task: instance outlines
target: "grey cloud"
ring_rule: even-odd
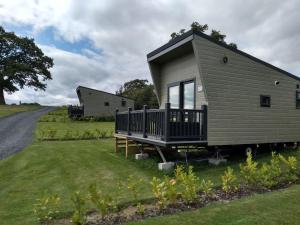
[[[0,11],[0,22],[27,24],[32,25],[36,33],[48,26],[56,27],[58,37],[73,42],[85,38],[90,39],[95,47],[103,50],[100,55],[87,49],[83,50],[81,54],[70,53],[51,47],[43,46],[45,53],[53,57],[55,61],[55,66],[52,71],[54,80],[49,83],[46,93],[40,94],[26,90],[9,97],[13,100],[16,96],[29,99],[33,96],[40,101],[47,104],[76,102],[76,95],[74,89],[77,85],[85,85],[113,92],[125,81],[135,78],[151,79],[146,60],[146,54],[169,40],[169,34],[182,28],[188,28],[192,21],[209,24],[210,28],[214,28],[227,34],[227,40],[238,44],[239,48],[291,72],[300,75],[299,61],[300,57],[300,32],[298,28],[300,24],[300,2],[296,0],[285,1],[273,0],[254,0],[238,1],[234,0],[220,1],[167,0],[157,1],[125,0],[120,1],[114,0],[101,1],[95,0],[88,3],[81,1],[41,1],[37,3],[30,0],[25,8],[20,1],[15,0],[4,4]],[[11,13],[12,9],[16,13]]]

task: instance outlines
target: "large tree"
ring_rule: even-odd
[[[227,35],[223,34],[219,31],[212,29],[210,35],[211,37],[217,41],[222,42],[220,43],[226,44],[233,48],[237,49],[237,45],[235,43],[231,43],[227,44],[225,40],[226,36]],[[198,22],[194,21],[190,26],[192,30],[195,30],[203,33],[208,30],[208,25],[206,24],[202,25]],[[173,40],[175,38],[180,36],[185,33],[185,29],[181,29],[178,33],[176,32],[171,33],[171,40]]]
[[[154,88],[153,84],[149,84],[148,80],[134,79],[136,80],[128,81],[130,82],[125,82],[116,93],[117,95],[127,97],[133,99],[135,102],[135,108],[138,109],[142,109],[143,105],[147,105],[151,108],[158,108],[158,103],[157,98],[154,92]]]
[[[32,87],[36,90],[46,90],[46,80],[52,79],[51,74],[49,70],[53,65],[53,59],[47,56],[45,56],[41,49],[34,43],[34,40],[26,37],[20,37],[16,35],[12,32],[6,32],[3,27],[0,26],[0,104],[5,104],[4,91],[10,93],[16,92],[21,88],[28,87]]]

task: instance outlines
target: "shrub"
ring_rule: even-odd
[[[138,214],[143,216],[145,213],[145,206],[143,204],[139,203],[137,205],[137,212]]]
[[[59,212],[60,203],[60,199],[57,194],[52,196],[49,196],[38,199],[37,199],[35,204],[34,205],[34,213],[36,216],[39,222],[42,223],[48,224]]]
[[[197,193],[199,189],[199,180],[196,176],[193,171],[193,167],[191,165],[188,169],[188,172],[185,172],[182,166],[177,166],[175,173],[176,180],[179,182],[181,187],[182,187],[182,191],[181,196],[184,201],[186,204],[191,203],[195,203],[193,202],[197,201],[198,197]]]
[[[101,214],[102,219],[108,214],[113,207],[112,208],[113,202],[112,197],[107,194],[103,194],[100,190],[97,190],[96,184],[93,184],[89,186],[89,196],[92,202],[100,212]]]
[[[143,180],[142,179],[138,179],[134,178],[131,174],[127,179],[127,188],[132,194],[135,204],[137,204],[138,200],[138,198],[140,191],[140,187],[143,182]]]
[[[297,159],[293,156],[289,156],[287,159],[281,155],[279,155],[279,158],[281,162],[282,162],[284,166],[285,172],[283,175],[284,177],[283,176],[284,181],[289,182],[295,182],[298,178],[298,174]]]
[[[152,187],[152,192],[157,200],[157,205],[159,209],[160,210],[161,210],[165,209],[168,204],[168,200],[166,196],[166,187],[165,182],[162,182],[159,178],[153,177],[152,181],[150,183]]]
[[[232,168],[231,167],[227,167],[227,170],[225,171],[223,176],[221,176],[222,182],[222,190],[227,194],[234,192],[238,189],[237,185],[235,183],[237,179]]]
[[[48,139],[54,139],[56,137],[57,131],[58,130],[50,129],[48,131]]]
[[[253,161],[252,156],[253,155],[249,152],[247,155],[246,163],[243,165],[244,164],[240,164],[240,170],[241,176],[244,181],[246,184],[247,185],[251,187],[257,187],[259,179],[259,174],[257,166],[258,166],[258,163]]]
[[[165,191],[165,197],[167,198],[168,204],[175,204],[178,197],[177,185],[177,181],[174,179],[168,179],[170,178],[166,176],[164,177]]]
[[[94,138],[94,134],[90,131],[88,130],[86,130],[82,133],[81,138],[82,139],[90,139]]]
[[[267,163],[263,163],[262,167],[260,168],[258,172],[259,173],[258,177],[259,176],[258,184],[262,187],[267,188],[271,188],[277,185],[281,182],[281,178],[282,172],[280,165],[280,160],[279,155],[278,155],[273,152],[272,151],[272,156],[269,164]]]
[[[214,185],[212,181],[211,180],[207,180],[207,181],[203,179],[200,185],[200,189],[207,197],[211,197],[213,194],[213,185]]]
[[[72,132],[68,130],[67,130],[64,135],[62,139],[65,140],[71,140],[73,137]]]
[[[71,198],[71,200],[73,204],[74,209],[73,213],[72,218],[71,220],[73,225],[82,225],[86,223],[86,213],[85,204],[85,200],[79,191],[76,191]]]

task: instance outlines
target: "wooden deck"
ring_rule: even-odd
[[[201,145],[205,146],[207,143],[207,107],[203,106],[200,110],[174,109],[171,109],[169,103],[167,103],[165,109],[148,109],[146,105],[143,110],[132,111],[130,108],[125,112],[120,112],[116,111],[115,133],[116,143],[116,148],[117,150],[120,140],[125,140],[125,144],[126,152],[128,152],[128,146],[132,143],[142,143],[154,146],[164,147],[190,145]]]

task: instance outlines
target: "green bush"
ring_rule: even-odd
[[[157,205],[159,210],[162,210],[166,208],[168,204],[168,200],[166,196],[166,187],[165,182],[162,182],[161,179],[157,178],[158,177],[153,177],[152,181],[150,183],[152,187],[152,192],[155,197],[157,201]]]
[[[222,182],[222,190],[227,194],[229,194],[235,192],[238,188],[238,187],[235,183],[237,179],[237,178],[234,173],[233,169],[231,167],[227,167],[227,170],[225,171],[223,176],[221,176]]]
[[[258,185],[259,178],[258,163],[253,161],[252,156],[253,155],[249,152],[247,155],[246,163],[244,164],[240,164],[240,172],[241,176],[245,183],[247,185],[250,187],[257,187]]]
[[[113,208],[113,200],[111,196],[107,194],[102,193],[99,189],[98,191],[97,188],[96,184],[93,184],[89,186],[89,195],[90,199],[92,202],[100,212],[101,214],[101,218],[103,219]]]
[[[213,193],[213,187],[214,185],[212,181],[211,180],[207,180],[207,181],[203,179],[200,185],[200,190],[208,197],[212,197]]]
[[[287,158],[286,158],[281,155],[279,155],[279,158],[280,160],[283,164],[284,169],[283,178],[285,182],[294,182],[298,180],[299,173],[297,163],[298,163],[296,158],[294,156],[290,156]]]
[[[60,204],[60,199],[57,194],[52,196],[46,196],[36,200],[36,202],[34,205],[34,214],[36,215],[37,219],[40,223],[44,223],[46,224],[50,223],[51,219],[52,221],[59,212]]]
[[[133,197],[135,205],[136,204],[138,203],[138,198],[141,190],[141,186],[144,181],[141,179],[136,179],[134,176],[130,175],[127,179],[127,188],[131,193]]]
[[[79,191],[76,191],[71,198],[71,200],[73,204],[73,214],[71,220],[72,224],[75,225],[82,225],[86,223],[86,215],[85,200]]]
[[[182,191],[181,194],[182,199],[183,199],[186,204],[191,203],[193,203],[199,200],[198,198],[199,184],[199,178],[194,174],[192,166],[189,166],[188,171],[189,172],[185,172],[182,166],[177,166],[176,170],[175,171],[175,175],[176,181],[178,181]]]

